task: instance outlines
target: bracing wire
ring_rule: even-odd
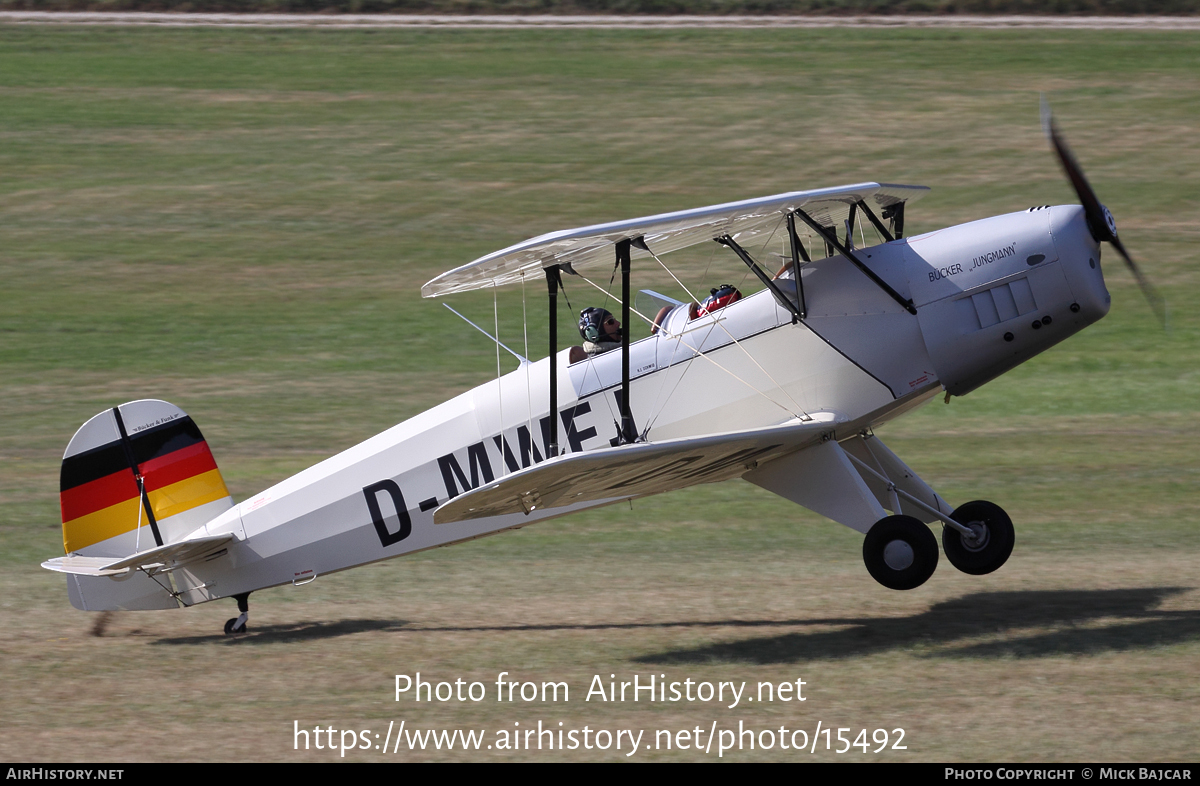
[[[704,271],[699,280],[703,282],[707,279],[712,263],[715,258],[718,249],[715,243],[710,250],[709,258]]]
[[[808,418],[807,413],[783,386],[778,383],[774,378],[732,334],[721,324],[721,320],[717,319],[713,324],[719,327],[746,356],[777,388],[783,392],[799,412],[799,414],[790,410],[785,406],[776,401],[764,392],[734,374],[734,376],[768,400],[785,410],[794,417]],[[695,302],[699,302],[691,292],[654,252],[650,251],[651,256],[676,282]],[[706,357],[703,353],[693,349],[694,353]]]
[[[638,311],[631,305],[630,311],[647,323],[648,325],[653,326],[653,320]],[[603,288],[581,274],[578,277],[598,290],[608,295],[608,292]],[[622,326],[624,330],[626,326]]]
[[[494,315],[494,326],[496,341],[497,389],[497,394],[499,413],[499,431],[501,444],[500,448],[501,458],[500,462],[502,476],[507,474],[508,470],[504,455],[505,451],[504,428],[505,423],[503,411],[502,389],[503,385],[502,378],[498,321],[498,301],[496,281],[492,279]]]
[[[522,301],[523,325],[525,356],[528,360],[529,356],[528,322],[527,315],[525,280],[525,274],[522,270],[521,275]],[[528,414],[527,427],[531,436],[534,432],[533,428],[532,407],[532,393],[530,377],[530,369],[531,363],[527,362],[525,365],[526,393]]]
[[[692,356],[689,361],[701,356],[770,401],[794,416],[791,412],[757,388],[722,366],[714,359],[705,355],[695,347],[686,345]],[[660,385],[659,391],[651,408],[651,416],[645,430],[647,433],[659,417],[665,407],[665,400],[662,408],[658,407],[662,391],[665,386],[665,380],[664,385]],[[699,302],[692,293],[659,258],[651,251],[651,255],[676,282],[693,302]],[[668,402],[692,367],[690,361],[676,381],[666,399]],[[704,336],[697,344],[701,347],[722,320],[719,314],[708,327]],[[676,352],[681,344],[685,331],[673,335],[662,326],[659,330],[669,339],[674,337]]]
[[[647,425],[646,430],[648,433],[649,428],[656,422],[662,411],[662,410],[658,408],[659,401],[662,400],[661,394],[666,385],[660,385],[658,394],[656,396],[654,404],[651,409],[652,414],[650,421]],[[669,401],[676,391],[691,367],[691,363],[689,363],[674,384],[671,389],[670,393],[668,393],[666,400]],[[773,238],[786,218],[786,215],[780,222],[776,224],[772,231],[763,244],[759,251],[760,257],[770,243]],[[702,346],[704,342],[711,333],[713,329],[715,329],[717,320],[714,320],[714,322],[710,327],[704,338],[698,343]],[[748,267],[744,272],[741,280],[739,283],[739,288],[744,284],[750,273]],[[706,275],[717,250],[714,244],[705,275]],[[676,343],[677,348],[682,337],[681,334]],[[693,349],[693,359],[697,353]],[[662,265],[661,260],[658,260],[660,265]],[[700,280],[703,281],[704,277]],[[789,414],[795,414],[789,412]]]
[[[589,354],[586,360],[587,365],[584,375],[584,382],[586,382],[588,374],[595,375],[596,384],[603,387],[603,383],[595,366],[594,361],[594,356]],[[614,421],[619,420],[613,410],[613,405],[608,396],[602,395],[601,397],[604,401],[608,411],[609,415]],[[608,292],[585,276],[579,275],[583,280],[590,285],[606,294],[605,306],[607,303]],[[641,314],[631,307],[631,311],[644,320],[645,316]],[[622,330],[628,330],[628,327],[623,325]]]
[[[140,532],[143,508],[144,508],[144,481],[138,479],[139,494],[138,517],[135,538],[135,553],[140,552]]]

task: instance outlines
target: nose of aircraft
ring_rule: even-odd
[[[1080,328],[1098,320],[1109,312],[1111,298],[1106,287],[1101,266],[1101,244],[1094,236],[1084,209],[1078,205],[1061,205],[1050,208],[1050,230],[1059,253],[1063,272],[1068,282],[1073,298],[1070,308],[1070,319],[1078,323]]]
[[[1108,208],[1102,204],[1086,179],[1081,168],[1058,131],[1047,103],[1042,99],[1042,114],[1045,130],[1065,172],[1080,199],[1092,237],[1098,242],[1109,242],[1115,247],[1136,279],[1145,297],[1161,323],[1165,326],[1166,320],[1165,304],[1156,290],[1144,276],[1127,251],[1117,234],[1116,222]]]

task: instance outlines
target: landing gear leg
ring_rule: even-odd
[[[227,620],[224,627],[224,633],[227,635],[245,633],[247,628],[248,614],[248,600],[250,593],[244,593],[233,596],[237,602],[240,613],[238,617]]]
[[[881,519],[874,524],[867,534],[863,545],[863,558],[871,577],[886,587],[897,590],[907,590],[920,586],[932,576],[937,565],[939,551],[936,538],[926,525],[914,517],[903,515],[893,515]]]

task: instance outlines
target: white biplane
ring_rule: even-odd
[[[1110,213],[1098,201],[1046,114],[1047,131],[1083,205],[1036,207],[912,237],[903,235],[905,211],[927,188],[871,183],[797,192],[546,234],[480,258],[424,284],[425,298],[519,283],[545,284],[550,301],[549,356],[481,385],[235,505],[201,433],[185,412],[161,400],[134,401],[99,413],[80,428],[66,448],[60,479],[65,555],[42,565],[67,574],[71,604],[85,610],[174,608],[233,596],[242,614],[226,623],[226,633],[245,631],[250,592],[523,526],[579,510],[738,476],[864,534],[863,556],[870,575],[893,590],[917,587],[933,574],[940,552],[929,524],[941,521],[943,549],[953,566],[969,574],[988,574],[1005,563],[1014,545],[1014,529],[1003,509],[983,500],[952,507],[874,435],[872,429],[942,394],[961,396],[1102,318],[1111,303],[1100,268],[1100,242],[1109,241],[1123,255],[1156,311],[1162,303],[1124,251]],[[619,350],[591,356],[558,347],[556,300],[563,278],[620,268],[622,324],[630,325],[632,266],[660,266],[666,253],[715,241],[728,248],[762,283],[761,290],[707,313],[649,292],[663,308],[652,335],[633,342],[625,329]],[[784,241],[784,268],[764,271],[746,249],[775,234]]]

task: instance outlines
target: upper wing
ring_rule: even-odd
[[[850,206],[859,201],[878,208],[918,199],[930,189],[923,186],[893,185],[870,182],[819,190],[801,191],[549,233],[487,255],[435,278],[421,287],[424,298],[519,282],[523,276],[540,273],[541,269],[557,264],[579,269],[595,264],[611,266],[614,262],[613,246],[619,241],[642,237],[656,255],[673,251],[729,234],[744,246],[758,236],[775,232],[788,212],[801,208],[822,225],[839,228],[848,215]],[[647,257],[646,252],[632,249],[632,258]]]
[[[108,576],[121,575],[135,569],[145,569],[152,572],[161,572],[169,567],[179,566],[185,562],[212,554],[234,539],[235,535],[227,534],[192,539],[153,548],[123,558],[105,557],[67,556],[51,559],[42,563],[42,567],[59,572],[95,576]]]
[[[632,498],[737,477],[761,464],[820,441],[833,430],[835,419],[833,413],[816,413],[811,420],[793,422],[786,425],[724,434],[621,446],[565,455],[528,467],[490,484],[483,485],[442,505],[434,513],[435,524],[440,524],[572,505],[581,502]]]

